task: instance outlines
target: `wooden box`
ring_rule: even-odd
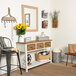
[[[38,53],[37,54],[36,52],[35,57],[37,61],[40,60],[50,59],[50,53],[47,55],[42,55]]]

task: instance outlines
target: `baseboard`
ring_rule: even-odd
[[[6,75],[7,73],[8,72],[4,72],[0,70],[0,75]],[[14,72],[18,70],[19,69],[16,69],[14,70],[10,72]]]
[[[76,60],[73,60],[73,63],[76,64]],[[71,61],[72,60],[68,59],[68,62],[71,63]],[[61,60],[64,62],[66,62],[66,59]]]

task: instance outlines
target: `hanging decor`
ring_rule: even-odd
[[[7,23],[10,22],[8,23],[17,22],[15,17],[12,16],[10,12],[10,8],[8,8],[8,14],[7,15],[2,17],[1,22],[4,22],[4,26],[6,29],[6,23]]]
[[[45,29],[48,27],[48,20],[44,20],[43,22],[42,20],[42,28]]]
[[[60,12],[58,11],[54,11],[53,15],[51,12],[52,22],[52,28],[57,28],[58,26],[58,16]]]
[[[6,27],[6,23],[11,23],[11,40],[13,40],[13,23],[17,23],[16,18],[12,16],[10,12],[10,8],[8,8],[8,14],[2,17],[1,22],[5,23],[4,24],[5,29]]]
[[[42,10],[42,18],[47,18],[48,16],[48,12],[46,10]]]

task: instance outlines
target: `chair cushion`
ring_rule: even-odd
[[[76,53],[65,53],[65,55],[71,55],[76,56]]]
[[[11,48],[11,51],[19,52],[20,51],[16,48]]]
[[[5,48],[7,49],[2,49],[2,52],[18,52],[20,51],[16,48]]]
[[[72,53],[65,53],[65,55],[72,55]]]

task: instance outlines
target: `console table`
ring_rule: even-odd
[[[40,41],[36,41],[24,42],[18,42],[17,41],[16,46],[19,50],[20,54],[20,56],[22,51],[25,55],[24,59],[25,57],[25,67],[21,67],[27,70],[26,71],[27,73],[29,68],[30,69],[37,66],[50,62],[52,63],[52,56],[51,45],[51,41],[53,40],[44,40]],[[30,53],[30,54],[33,53],[39,52],[43,50],[46,49],[49,51],[50,51],[50,59],[37,61],[34,59],[34,62],[33,60],[31,65],[29,65],[27,64],[28,60],[27,62],[27,54]],[[22,59],[21,63],[23,61]],[[34,58],[34,57],[33,56],[33,58]],[[22,65],[23,65],[23,64],[22,63]]]

